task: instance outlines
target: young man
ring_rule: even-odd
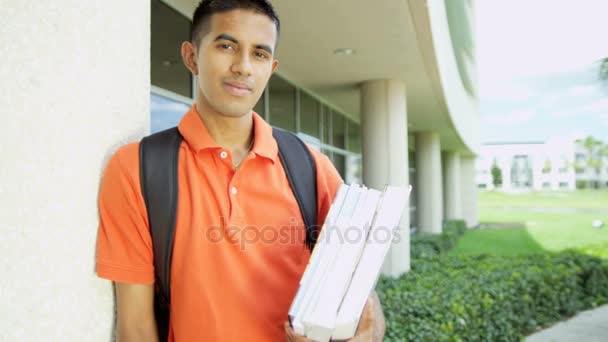
[[[181,50],[184,63],[198,81],[196,101],[177,126],[184,139],[180,146],[178,170],[179,194],[172,262],[169,341],[257,341],[306,340],[293,332],[285,322],[290,305],[310,256],[304,242],[302,217],[278,156],[277,144],[272,135],[272,128],[252,110],[278,64],[274,57],[280,25],[272,6],[265,0],[203,0],[195,11],[190,41],[184,42]],[[100,224],[98,240],[97,269],[98,276],[115,281],[117,301],[117,335],[120,341],[158,341],[154,310],[154,272],[152,244],[146,209],[140,188],[138,142],[122,147],[111,159],[104,173],[99,196]],[[321,225],[342,180],[331,162],[322,154],[312,150],[317,169],[318,217]],[[377,297],[372,296],[366,307],[356,340],[382,339],[384,323]],[[290,239],[278,239],[288,229]]]

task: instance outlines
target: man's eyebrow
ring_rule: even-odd
[[[258,44],[260,45],[256,45],[256,49],[260,49],[265,51],[269,53],[271,55],[273,55],[273,51],[271,47],[267,45],[263,44]]]
[[[233,37],[228,34],[222,33],[216,37],[214,41],[225,40],[231,41],[232,42],[236,44],[238,44],[239,43],[237,39]]]
[[[216,37],[214,41],[225,40],[232,42],[239,45],[239,41],[235,38],[228,34],[224,33],[222,33]],[[263,44],[259,44],[255,46],[256,49],[260,49],[265,51],[272,55],[273,55],[273,50],[269,45]]]

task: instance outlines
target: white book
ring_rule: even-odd
[[[310,280],[318,264],[322,258],[324,247],[324,245],[319,242],[325,240],[324,235],[326,231],[324,227],[333,225],[340,212],[349,187],[348,185],[342,184],[339,189],[329,210],[322,229],[317,239],[318,242],[313,250],[313,251],[306,269],[300,281],[299,289],[289,311],[289,319],[296,332],[303,331],[303,326],[300,321],[295,320],[296,313],[300,310],[303,300],[306,296],[307,290],[309,288]]]
[[[304,275],[302,283],[299,291],[297,297],[303,292],[296,305],[290,312],[291,323],[295,332],[301,335],[306,335],[306,327],[303,321],[306,312],[312,309],[318,298],[318,292],[321,284],[326,275],[328,266],[327,261],[335,258],[335,248],[330,246],[331,242],[337,239],[331,236],[336,234],[335,230],[348,218],[352,215],[357,200],[361,191],[361,187],[357,185],[343,185],[340,190],[345,189],[345,193],[339,204],[336,200],[330,209],[332,212],[336,206],[335,220],[333,216],[324,225]]]
[[[296,333],[317,341],[326,342],[331,338],[335,340],[349,339],[353,337],[365,304],[379,276],[384,259],[390,248],[396,228],[406,207],[409,192],[403,187],[388,186],[382,193],[356,185],[342,185],[330,209],[320,235],[289,312],[289,319]]]
[[[310,321],[315,318],[314,313],[319,305],[324,305],[320,303],[322,291],[328,286],[332,286],[327,283],[327,279],[333,271],[333,264],[338,257],[342,243],[341,238],[347,229],[358,203],[363,190],[359,185],[353,184],[350,187],[340,213],[334,225],[324,228],[328,229],[324,240],[320,242],[326,245],[323,257],[315,271],[312,281],[312,290],[310,300],[306,301],[306,306],[300,317],[305,327],[304,332],[306,336],[319,329],[324,329],[320,326],[314,321]],[[332,326],[328,332],[330,337],[333,330]]]
[[[400,221],[403,211],[407,209],[408,197],[412,188],[388,186],[384,192],[372,225],[369,236],[354,274],[337,315],[335,327],[331,337],[336,340],[344,340],[352,338],[356,331],[364,306],[376,283],[381,271],[382,264],[391,246],[395,231]]]
[[[358,201],[355,211],[349,220],[345,220],[346,227],[337,247],[337,257],[330,264],[330,270],[320,291],[316,307],[304,317],[304,321],[308,324],[307,337],[316,341],[328,341],[332,335],[335,326],[338,309],[347,290],[367,238],[376,207],[380,198],[380,192],[376,190],[364,190]]]

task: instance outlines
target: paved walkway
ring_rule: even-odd
[[[572,341],[579,342],[604,342],[608,341],[608,305],[604,305],[592,310],[582,312],[568,320],[557,324],[547,329],[538,332],[526,338],[524,342],[568,342]]]

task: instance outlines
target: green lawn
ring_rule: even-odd
[[[608,190],[578,190],[576,191],[538,191],[522,194],[507,194],[496,191],[479,191],[479,207],[533,207],[544,208],[548,207],[555,208],[592,209],[608,210]]]
[[[572,193],[560,192],[553,193],[547,192],[540,192],[524,194],[506,194],[495,192],[480,192],[479,199],[479,219],[482,224],[493,225],[491,224],[519,223],[520,228],[507,228],[485,229],[467,231],[451,253],[455,255],[487,253],[501,255],[510,255],[531,253],[545,251],[559,251],[571,248],[578,248],[589,246],[588,250],[599,256],[608,255],[608,250],[604,254],[604,249],[608,249],[608,226],[600,229],[592,228],[592,221],[598,219],[602,220],[608,225],[608,214],[541,212],[530,212],[529,208],[568,208],[602,210],[608,210],[608,191],[577,191]],[[515,210],[502,210],[501,206],[510,207]],[[523,210],[516,210],[520,206]]]

